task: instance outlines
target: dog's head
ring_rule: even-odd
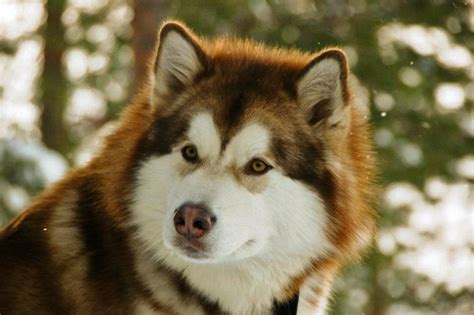
[[[151,251],[161,260],[171,256],[190,262],[213,263],[245,259],[251,257],[264,257],[282,260],[292,257],[317,258],[335,249],[329,235],[329,224],[336,224],[328,212],[334,202],[336,188],[331,169],[351,168],[338,157],[338,150],[345,147],[350,124],[349,95],[347,88],[347,62],[344,54],[338,49],[325,50],[317,56],[299,52],[266,48],[252,42],[225,38],[210,42],[198,38],[179,23],[167,23],[161,29],[153,76],[153,91],[150,101],[154,107],[155,121],[143,137],[137,150],[140,161],[136,171],[132,212],[140,237]]]

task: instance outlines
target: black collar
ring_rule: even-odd
[[[295,315],[297,311],[298,300],[299,296],[297,293],[292,299],[285,302],[279,302],[281,303],[274,302],[273,309],[273,315]]]

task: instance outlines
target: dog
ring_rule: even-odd
[[[72,170],[67,176],[45,191],[22,213],[0,232],[0,311],[1,315],[21,313],[216,314],[324,314],[333,278],[345,264],[360,257],[374,238],[375,165],[369,124],[353,103],[348,81],[349,71],[347,58],[341,49],[330,48],[317,53],[307,53],[291,49],[271,48],[252,41],[226,37],[209,40],[200,38],[181,22],[169,21],[161,26],[147,81],[121,115],[119,125],[104,141],[103,147],[87,165]]]

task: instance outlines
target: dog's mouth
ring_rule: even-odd
[[[223,260],[231,259],[231,256],[238,255],[235,257],[239,257],[244,251],[244,253],[255,245],[256,241],[255,239],[248,240],[231,252],[219,257],[214,256],[210,251],[208,246],[200,240],[194,239],[188,240],[184,238],[176,237],[172,244],[176,253],[183,258],[195,262],[207,262],[225,259]]]
[[[174,247],[178,250],[178,253],[186,258],[190,258],[194,260],[202,260],[211,258],[208,252],[207,246],[203,243],[197,240],[187,240],[183,238],[176,238],[173,243]]]
[[[194,259],[202,260],[204,259],[208,259],[210,258],[206,253],[195,248],[191,246],[186,246],[188,247],[181,247],[181,251],[188,257]]]

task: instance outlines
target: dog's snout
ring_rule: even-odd
[[[199,238],[205,235],[212,227],[216,221],[216,217],[205,207],[198,205],[189,204],[185,204],[178,208],[176,213],[174,217],[174,222],[175,228],[178,234],[185,236],[189,240],[195,238]]]

